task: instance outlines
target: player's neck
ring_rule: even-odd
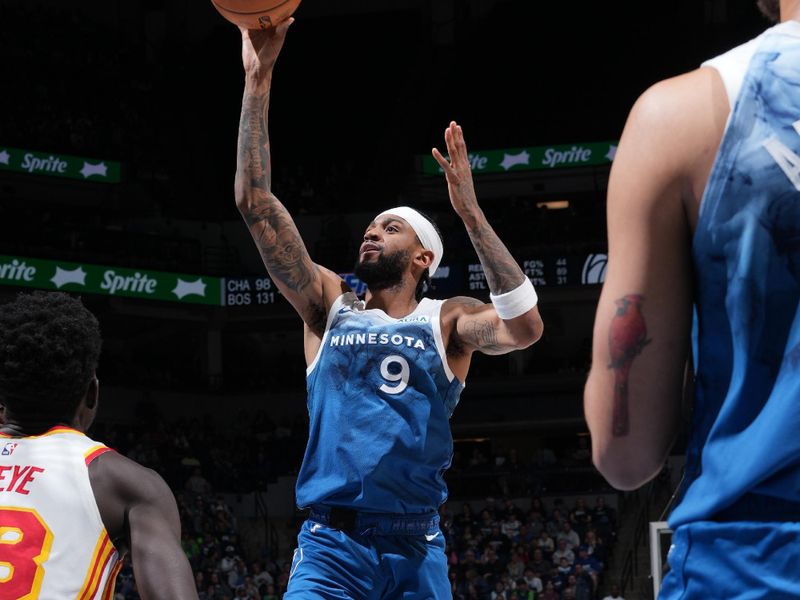
[[[783,0],[781,3],[781,22],[783,22],[791,20],[800,21],[800,1],[796,0]]]
[[[383,311],[392,318],[402,318],[412,313],[416,308],[418,304],[415,298],[415,288],[409,288],[409,284],[402,284],[389,288],[374,291],[368,290],[366,297],[366,309],[379,309]]]

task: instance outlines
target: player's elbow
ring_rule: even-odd
[[[241,214],[246,215],[252,204],[252,198],[247,187],[240,178],[237,177],[234,187],[234,194],[236,206]]]
[[[534,313],[524,319],[514,333],[514,337],[517,345],[517,349],[524,349],[529,347],[538,341],[542,336],[544,328],[543,322],[537,310]]]
[[[663,467],[664,461],[663,457],[650,454],[641,449],[632,450],[628,445],[612,445],[593,444],[592,455],[594,465],[610,485],[617,489],[627,491],[637,489],[655,477]]]

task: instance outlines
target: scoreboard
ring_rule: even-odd
[[[572,256],[529,258],[523,259],[520,264],[526,276],[530,279],[534,286],[541,287],[594,285],[604,282],[607,259],[606,254],[590,254],[582,256]],[[471,292],[490,291],[482,265],[478,262],[467,264],[467,285],[465,289]]]
[[[525,274],[536,287],[544,287],[596,285],[604,282],[607,259],[606,254],[599,253],[579,256],[552,256],[535,258],[523,258],[520,263]],[[489,287],[482,265],[478,262],[466,263],[453,263],[440,267],[432,281],[432,293],[434,297],[446,297],[465,293],[479,296],[488,295]],[[222,278],[222,306],[242,307],[249,306],[268,306],[285,302],[275,284],[269,277]],[[362,295],[367,287],[351,273],[341,273],[342,278],[358,295]]]
[[[265,276],[257,278],[253,277],[243,278],[223,278],[223,287],[222,302],[223,306],[237,306],[268,305],[275,304],[281,296],[277,287],[271,279]]]

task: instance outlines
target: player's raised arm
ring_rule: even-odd
[[[242,51],[245,74],[245,84],[239,133],[235,192],[237,205],[258,248],[270,276],[313,333],[321,336],[326,320],[327,311],[332,301],[343,292],[343,282],[335,274],[314,264],[289,213],[272,191],[268,118],[269,96],[274,65],[285,39],[286,32],[293,20],[288,20],[266,30],[242,30]]]
[[[527,347],[539,339],[543,331],[543,323],[536,305],[537,299],[531,283],[491,226],[477,203],[464,136],[460,126],[452,122],[444,133],[449,156],[449,161],[434,147],[433,155],[444,171],[446,176],[451,204],[463,221],[483,268],[491,292],[492,304],[486,304],[476,299],[465,297],[454,298],[448,301],[448,313],[455,312],[455,332],[460,342],[470,349],[489,354],[500,354]]]

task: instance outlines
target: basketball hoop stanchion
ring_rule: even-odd
[[[668,570],[667,557],[671,544],[672,532],[666,521],[654,521],[649,523],[650,570],[653,587],[653,598],[657,598],[661,585],[664,576]]]

